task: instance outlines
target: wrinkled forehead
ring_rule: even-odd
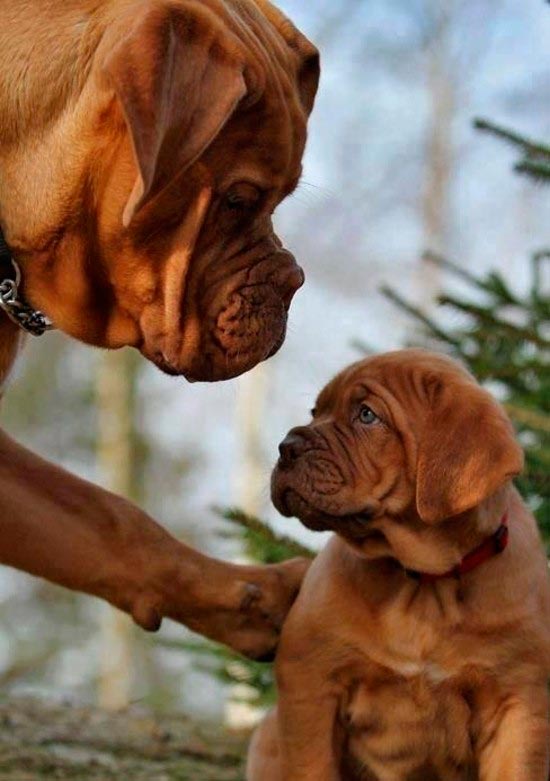
[[[257,57],[259,63],[267,67],[275,64],[291,78],[295,80],[303,60],[303,43],[310,44],[307,40],[284,14],[267,0],[223,0],[225,11],[224,16],[227,23],[253,56]],[[207,0],[218,4],[220,0]]]
[[[266,187],[276,186],[283,190],[296,182],[301,172],[301,163],[307,136],[307,114],[301,101],[298,79],[301,60],[300,55],[289,43],[285,17],[268,3],[245,0],[234,0],[220,4],[215,0],[208,0],[216,5],[225,22],[238,39],[246,54],[247,64],[245,76],[250,93],[221,132],[209,151],[209,159],[219,161],[220,168],[230,168],[240,180],[264,178]]]
[[[476,383],[472,376],[459,364],[449,357],[420,350],[403,350],[367,358],[351,365],[338,374],[320,393],[316,405],[319,409],[334,410],[359,398],[370,390],[385,392],[401,402],[417,400],[423,402],[429,397],[431,389],[446,384],[470,386]]]
[[[202,160],[213,170],[219,186],[223,188],[230,186],[233,182],[246,181],[264,190],[276,189],[286,193],[292,191],[298,182],[302,171],[302,160],[306,136],[305,128],[296,127],[285,113],[283,107],[269,106],[269,100],[265,99],[251,107],[236,113],[203,156]]]

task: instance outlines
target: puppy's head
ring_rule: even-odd
[[[462,513],[478,504],[521,470],[524,456],[514,437],[512,426],[501,407],[461,366],[446,357],[419,350],[404,350],[364,360],[346,369],[324,388],[319,396],[309,424],[291,430],[280,446],[280,457],[272,476],[272,496],[277,509],[285,515],[296,516],[308,527],[320,530],[331,529],[357,542],[369,535],[369,521],[384,516],[412,516],[427,524],[434,524]]]
[[[112,5],[112,18],[95,20],[104,29],[82,97],[90,107],[88,124],[68,152],[73,159],[89,158],[78,195],[79,204],[58,234],[55,255],[33,263],[26,280],[29,299],[49,314],[59,328],[86,342],[111,347],[131,344],[166,371],[197,380],[218,380],[236,376],[273,354],[284,341],[287,313],[292,297],[303,282],[303,272],[274,233],[271,218],[274,209],[298,184],[309,116],[317,88],[319,68],[317,49],[265,0],[204,0],[138,0]]]

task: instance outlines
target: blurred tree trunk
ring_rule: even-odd
[[[267,471],[263,446],[262,425],[265,418],[266,404],[269,382],[269,366],[264,362],[238,380],[236,406],[236,426],[239,438],[240,456],[236,461],[236,505],[249,514],[255,516],[262,514],[264,492],[266,487]],[[226,721],[229,726],[239,728],[253,725],[258,722],[259,711],[245,702],[248,687],[237,684],[232,687],[226,706]]]
[[[436,0],[438,20],[435,30],[427,45],[427,95],[429,103],[429,121],[427,139],[424,188],[421,201],[424,248],[439,253],[448,249],[448,225],[450,210],[450,192],[453,163],[453,121],[456,103],[456,87],[451,72],[451,61],[450,40],[454,0]],[[417,298],[422,306],[430,304],[441,290],[441,277],[432,266],[420,259],[417,289]]]
[[[136,374],[127,351],[108,351],[102,355],[99,362],[96,388],[98,424],[97,449],[97,461],[102,483],[106,489],[129,498],[133,495],[133,387]],[[132,679],[132,641],[133,627],[130,617],[106,604],[103,608],[101,623],[101,654],[98,687],[98,701],[100,706],[109,710],[124,708],[129,704]]]
[[[262,437],[262,426],[265,414],[266,400],[268,390],[269,368],[266,363],[262,363],[253,370],[240,378],[238,384],[236,410],[236,423],[240,441],[241,456],[237,461],[236,487],[237,503],[246,513],[256,516],[261,515],[263,510],[263,496],[266,478],[266,468]]]

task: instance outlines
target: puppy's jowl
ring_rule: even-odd
[[[273,502],[283,514],[297,517],[309,527],[337,532],[312,565],[285,626],[277,663],[279,704],[258,729],[250,749],[248,781],[547,781],[549,774],[548,682],[550,665],[550,594],[547,563],[535,521],[510,481],[522,468],[522,453],[503,409],[466,371],[448,358],[412,349],[368,359],[347,368],[320,393],[309,424],[293,429],[282,443],[272,482]]]

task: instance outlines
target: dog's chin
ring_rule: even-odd
[[[182,376],[192,382],[192,378],[188,376],[183,368],[177,367],[168,362],[162,355],[156,355],[150,359],[158,369],[167,375],[175,377]]]
[[[309,529],[315,531],[333,531],[349,539],[360,540],[369,535],[369,522],[373,517],[374,511],[366,508],[358,512],[333,514],[327,513],[316,507],[295,490],[291,488],[286,488],[280,492],[274,491],[272,497],[277,510],[287,517],[297,517],[301,523]]]
[[[164,374],[175,377],[183,377],[189,382],[215,382],[231,380],[249,371],[262,362],[269,359],[277,353],[284,342],[285,336],[285,328],[279,333],[266,350],[255,355],[241,356],[235,360],[228,358],[217,361],[207,361],[197,360],[180,365],[171,362],[160,352],[149,354],[143,351],[144,356],[154,364]]]
[[[195,382],[197,380],[185,365],[178,365],[168,360],[161,351],[150,352],[142,348],[141,352],[143,356],[162,372],[167,375],[173,377],[182,377],[191,382]]]

